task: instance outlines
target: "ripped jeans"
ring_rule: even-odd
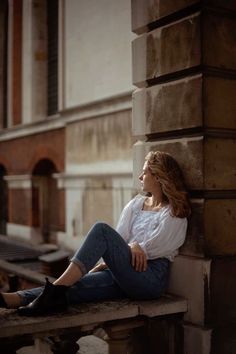
[[[71,261],[79,266],[83,274],[82,278],[68,289],[68,300],[70,304],[76,304],[84,302],[116,299],[128,297],[132,299],[151,299],[158,298],[166,289],[168,281],[169,269],[169,260],[165,258],[159,258],[152,260],[148,260],[148,266],[146,271],[140,272],[136,271],[131,263],[131,252],[130,248],[120,235],[112,228],[108,225],[104,223],[98,222],[92,227],[80,249],[76,252]],[[35,299],[42,291],[43,287],[26,290],[18,291],[22,301],[22,305],[26,305]],[[87,273],[93,268],[101,257],[107,265],[108,269],[92,273]]]

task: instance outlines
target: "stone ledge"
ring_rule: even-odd
[[[0,260],[0,271],[3,271],[9,274],[15,274],[15,275],[23,278],[26,280],[39,285],[44,285],[45,283],[45,275],[29,269],[27,269],[17,264],[17,265],[6,261]],[[55,279],[55,278],[48,276],[48,278],[52,283]]]
[[[35,337],[49,336],[47,335],[58,332],[62,329],[76,328],[80,329],[84,326],[88,327],[94,325],[101,325],[109,321],[115,321],[123,319],[129,319],[141,316],[153,317],[173,314],[187,312],[187,300],[183,298],[172,295],[165,295],[159,299],[150,301],[133,301],[126,299],[115,301],[116,300],[96,303],[86,303],[76,306],[70,307],[68,311],[63,313],[41,317],[27,317],[19,316],[15,310],[0,309],[0,328],[1,326],[0,338],[6,338],[24,335],[32,335]]]

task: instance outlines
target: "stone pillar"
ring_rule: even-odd
[[[12,72],[11,82],[12,100],[12,121],[13,125],[21,124],[22,120],[22,16],[23,0],[17,0],[13,2],[11,0],[9,3],[12,7],[12,45],[11,52],[12,56],[11,60]]]
[[[186,296],[189,301],[189,310],[185,316],[184,333],[184,353],[199,354],[230,354],[236,350],[235,340],[236,292],[235,282],[232,277],[236,269],[236,240],[235,236],[236,224],[236,105],[235,101],[236,81],[236,1],[209,0],[201,1],[187,0],[179,2],[162,0],[132,0],[132,29],[138,36],[133,42],[133,83],[138,87],[133,96],[133,135],[139,140],[134,146],[134,162],[135,178],[140,172],[144,157],[149,150],[160,150],[170,152],[178,161],[184,172],[192,200],[193,212],[189,222],[189,227],[186,241],[172,268],[169,291]]]
[[[23,3],[23,36],[22,65],[23,69],[22,78],[22,85],[24,94],[23,98],[22,113],[22,122],[25,124],[35,121],[45,119],[47,115],[47,4],[46,0],[25,0]]]

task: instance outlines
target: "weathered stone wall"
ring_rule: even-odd
[[[232,278],[236,268],[236,241],[235,237],[236,223],[236,105],[235,101],[236,75],[236,5],[234,1],[178,1],[132,0],[132,29],[138,36],[133,42],[133,82],[138,88],[133,95],[133,135],[140,140],[134,146],[134,167],[136,178],[143,163],[143,158],[149,150],[160,150],[170,152],[178,161],[184,172],[192,203],[192,209],[186,241],[172,267],[169,290],[189,298],[189,309],[184,318],[184,353],[199,354],[233,353],[236,349],[233,335],[236,312],[235,302],[236,288]]]
[[[66,161],[65,174],[61,179],[62,186],[66,188],[66,235],[62,236],[60,241],[72,248],[77,248],[93,224],[97,221],[102,221],[115,226],[123,206],[129,201],[132,196],[133,189],[132,180],[132,148],[133,142],[131,128],[131,109],[126,109],[115,112],[76,121],[67,124],[66,129]]]
[[[132,156],[131,151],[132,146],[131,123],[131,109],[114,113],[79,121],[74,123],[68,124],[66,131],[66,140],[67,144],[66,157],[67,171],[73,171],[76,167],[79,171],[82,164],[98,163],[98,165],[106,161],[121,160],[130,161]]]

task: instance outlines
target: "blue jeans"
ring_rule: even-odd
[[[148,260],[148,266],[146,271],[140,272],[136,271],[131,263],[131,252],[130,248],[119,234],[107,224],[98,222],[94,225],[89,232],[81,248],[76,252],[71,261],[79,266],[83,274],[82,278],[68,289],[68,299],[70,304],[75,304],[92,301],[116,299],[127,297],[134,299],[153,299],[159,297],[165,290],[167,286],[169,271],[169,260],[164,258],[158,258],[154,260]],[[26,305],[41,293],[43,288],[41,287],[17,292],[22,297],[22,305]],[[93,273],[87,273],[91,270],[101,257],[103,258],[109,269]]]

